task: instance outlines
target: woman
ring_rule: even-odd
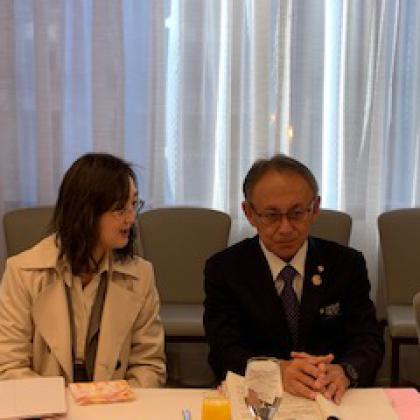
[[[68,170],[61,184],[53,218],[54,234],[46,238],[29,250],[8,259],[0,290],[0,379],[17,378],[40,375],[45,376],[62,375],[67,382],[111,380],[125,378],[134,386],[147,387],[161,386],[165,382],[164,333],[159,317],[159,302],[151,264],[134,255],[135,219],[142,202],[138,197],[135,173],[125,161],[108,154],[92,153],[80,157]]]

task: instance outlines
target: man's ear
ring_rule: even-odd
[[[319,195],[314,198],[313,210],[312,214],[313,218],[313,220],[316,220],[319,215],[320,211],[320,208],[321,198]]]
[[[249,202],[245,200],[245,201],[242,202],[242,209],[247,219],[252,226],[256,227],[255,215],[253,211]]]

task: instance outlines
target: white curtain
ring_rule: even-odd
[[[240,211],[242,179],[254,159],[281,151],[300,159],[312,168],[320,183],[323,206],[343,210],[351,214],[354,221],[352,245],[364,252],[367,258],[375,296],[377,292],[378,243],[376,221],[379,213],[390,208],[416,206],[420,201],[419,160],[420,132],[420,2],[389,0],[143,0],[0,0],[0,217],[8,210],[22,206],[53,203],[61,177],[72,161],[86,151],[107,151],[124,157],[138,165],[141,179],[140,191],[150,207],[185,204],[211,207],[227,211],[234,219],[233,242],[251,232]],[[1,239],[1,259],[6,253]]]

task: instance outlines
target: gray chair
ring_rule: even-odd
[[[346,213],[337,210],[321,209],[317,219],[311,228],[310,234],[317,237],[334,241],[346,246],[348,245],[350,237],[352,224],[352,217]]]
[[[203,271],[206,259],[227,246],[231,223],[230,216],[222,212],[204,208],[182,207],[171,207],[151,210],[140,214],[138,219],[140,244],[143,250],[143,256],[153,264],[155,271],[157,287],[159,291],[161,302],[161,317],[165,330],[167,341],[178,342],[205,342],[205,336],[202,322],[204,293],[203,288]]]
[[[14,210],[9,212],[4,215],[3,221],[5,237],[7,256],[10,257],[30,248],[45,237],[49,235],[50,231],[50,223],[52,219],[53,211],[53,206],[45,206],[43,207],[23,208]]]
[[[386,284],[387,304],[387,319],[391,340],[391,386],[398,386],[399,380],[399,370],[400,346],[406,344],[414,344],[418,342],[414,315],[412,308],[413,297],[420,289],[420,208],[411,208],[409,209],[401,209],[385,212],[378,217],[378,225],[383,259]]]
[[[417,334],[419,342],[420,342],[420,292],[419,292],[414,296],[413,301],[413,308],[416,325]]]

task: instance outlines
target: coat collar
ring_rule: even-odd
[[[67,381],[72,381],[72,353],[70,331],[70,324],[69,313],[65,294],[64,281],[53,281],[40,294],[35,301],[32,308],[32,314],[34,322],[44,340],[52,353],[53,353],[64,370]]]
[[[101,323],[99,340],[94,373],[94,380],[107,380],[111,379],[123,344],[143,305],[144,299],[131,291],[114,282],[109,280],[107,294],[105,300]]]
[[[22,255],[22,269],[27,270],[55,269],[56,273],[55,281],[51,281],[48,285],[38,296],[33,304],[32,311],[34,322],[49,348],[63,368],[67,381],[72,381],[73,377],[69,313],[66,298],[65,285],[57,268],[58,250],[54,235],[45,239]],[[94,376],[95,380],[107,380],[111,378],[121,347],[141,308],[143,299],[132,291],[111,280],[114,276],[108,276],[108,289],[105,299],[101,325],[101,332],[96,360]],[[137,281],[138,275],[134,261],[128,260],[123,263],[113,261],[111,271],[128,275]]]
[[[111,379],[121,348],[142,306],[143,299],[131,291],[112,281],[108,280],[108,288],[105,300],[101,324],[101,331],[96,359],[94,380],[106,380]],[[34,322],[47,345],[62,367],[68,382],[73,380],[69,313],[65,294],[64,281],[55,281],[40,294],[34,303],[32,311]]]
[[[21,269],[26,270],[59,269],[62,262],[59,261],[59,242],[55,234],[52,234],[41,241],[33,247],[21,254]],[[137,279],[137,269],[135,263],[130,259],[125,260],[124,263],[117,261],[110,257],[109,266],[110,270],[130,276]]]

